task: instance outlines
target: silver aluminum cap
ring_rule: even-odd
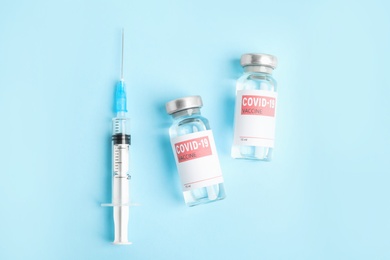
[[[241,55],[241,66],[245,67],[246,66],[262,66],[269,67],[273,69],[277,68],[277,59],[275,56],[267,54],[257,54],[250,53],[246,54]]]
[[[200,96],[187,96],[189,97],[185,97],[173,100],[166,103],[166,110],[168,114],[172,114],[179,111],[185,110],[191,108],[199,108],[203,106],[202,100]]]

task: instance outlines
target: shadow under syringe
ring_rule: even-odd
[[[104,200],[98,202],[101,209],[104,213],[104,220],[105,224],[104,225],[105,229],[103,234],[104,240],[112,242],[114,239],[114,233],[113,212],[110,207],[102,207],[100,203],[110,202],[112,199],[112,161],[111,163],[112,158],[111,149],[112,151],[111,138],[111,133],[107,137],[107,142],[105,143],[104,164],[104,173],[106,173],[104,176],[104,184],[102,189],[100,189],[104,191]]]

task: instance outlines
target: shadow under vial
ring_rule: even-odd
[[[236,83],[237,79],[241,76],[243,72],[242,68],[240,64],[240,58],[236,58],[232,59],[228,62],[229,66],[227,71],[227,75],[225,76],[225,80],[222,84],[222,88],[228,90],[224,92],[223,99],[223,111],[224,111],[222,119],[222,126],[225,130],[222,134],[222,139],[227,141],[222,143],[223,147],[219,150],[223,153],[230,155],[231,146],[233,142],[234,126],[234,119],[236,96]]]
[[[157,117],[162,121],[157,123],[158,127],[158,131],[159,149],[158,154],[162,155],[162,157],[164,168],[162,169],[164,182],[163,185],[164,186],[171,191],[168,191],[174,199],[176,201],[181,204],[183,203],[183,197],[181,191],[181,187],[179,178],[174,157],[171,146],[169,132],[169,128],[172,122],[171,116],[166,113],[165,107],[165,103],[157,103],[156,106],[157,113],[161,116]]]

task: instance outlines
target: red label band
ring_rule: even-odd
[[[206,135],[205,137],[202,137],[184,141],[182,142],[177,143],[174,145],[176,154],[178,159],[179,163],[199,158],[206,156],[212,155],[211,147],[210,144],[209,139]]]
[[[242,96],[241,105],[241,115],[251,115],[268,116],[273,117],[275,116],[276,98],[272,97],[265,96],[245,95]]]

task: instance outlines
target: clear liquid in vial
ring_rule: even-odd
[[[188,206],[194,206],[198,205],[217,201],[225,198],[225,192],[223,182],[218,184],[212,185],[206,187],[194,189],[188,191],[184,191],[183,194],[185,202]],[[191,115],[191,111],[189,111],[190,115],[182,117],[176,119],[170,129],[170,134],[171,138],[184,135],[202,131],[205,131],[210,129],[207,119],[199,115]]]
[[[255,90],[276,91],[276,83],[274,79],[270,75],[263,73],[245,73],[242,77],[238,79],[236,87],[236,91],[243,90]],[[272,157],[273,149],[272,147],[257,146],[237,145],[233,144],[231,151],[231,155],[233,158],[240,159],[260,160],[267,161],[271,161]],[[237,111],[234,112],[237,113]]]

